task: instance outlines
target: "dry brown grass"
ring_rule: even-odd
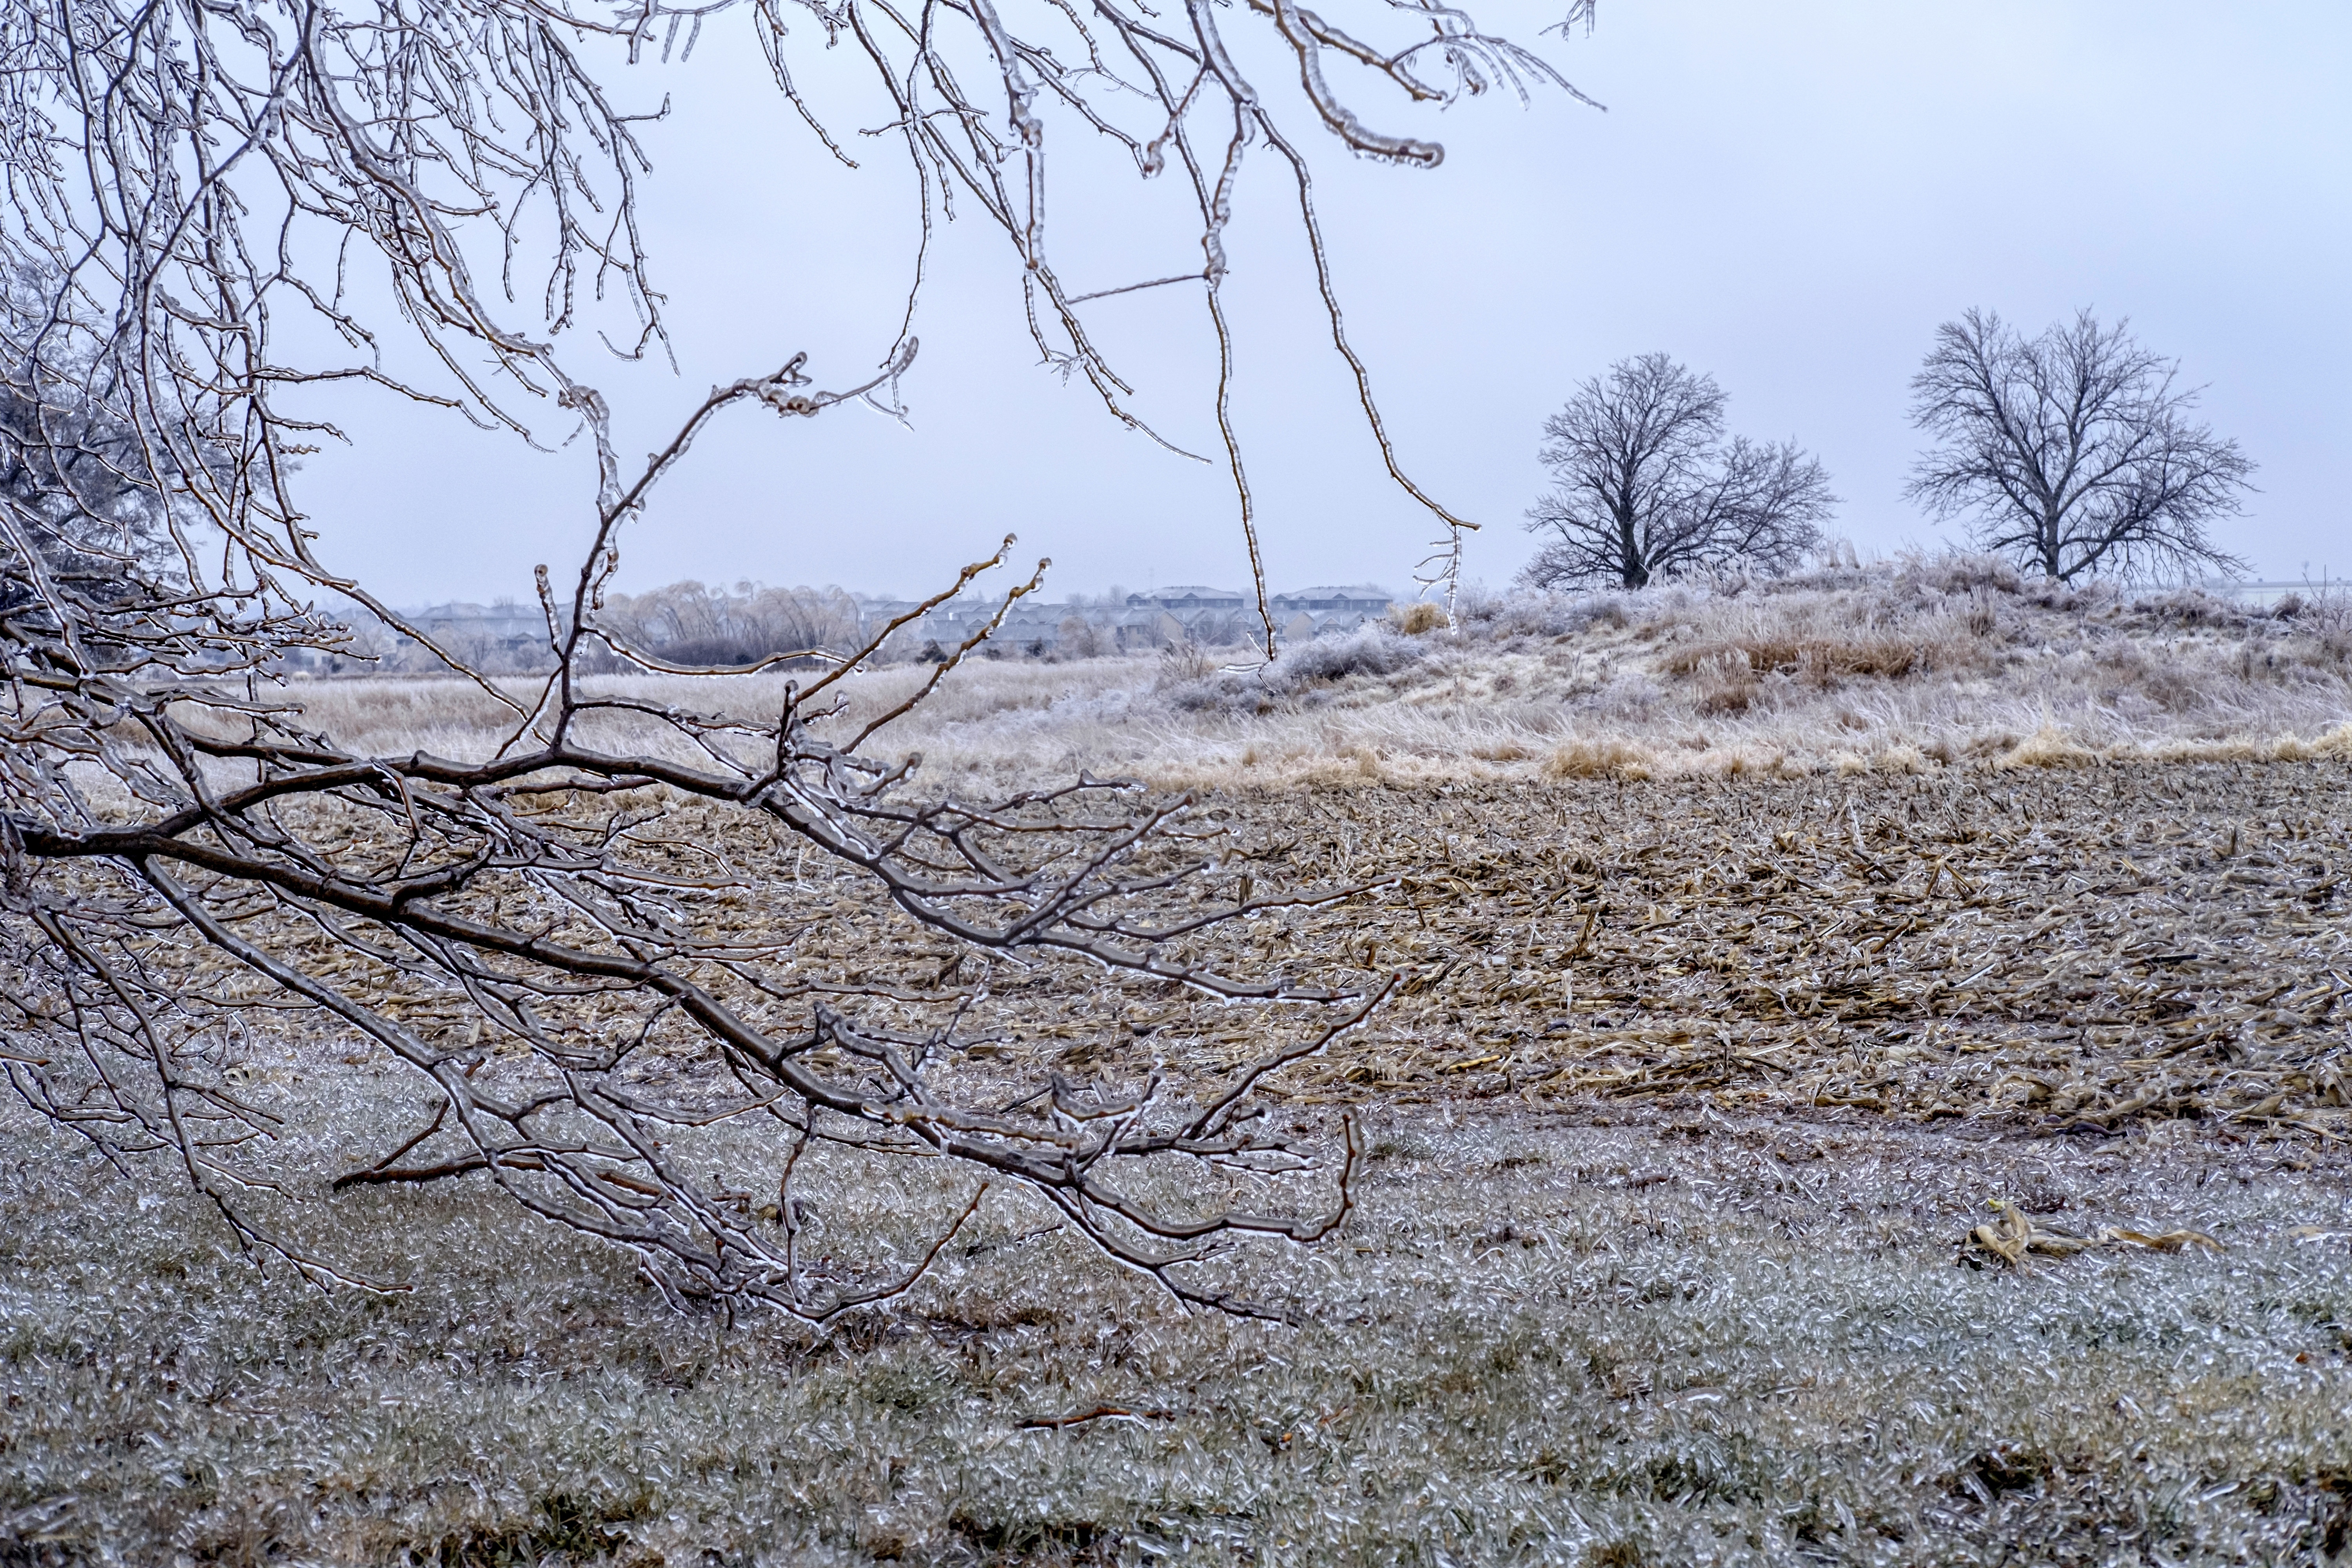
[[[1845,623],[1835,599],[1827,595],[1801,605],[1797,615],[1777,605],[1763,613],[1734,609],[1714,617],[1719,622],[1691,640],[1676,643],[1658,662],[1664,673],[1680,678],[1727,664],[1742,667],[1755,679],[1777,675],[1819,689],[1830,689],[1843,681],[1869,677],[1895,679],[1932,670],[1953,674],[1980,666],[1984,658],[1983,639],[1949,615],[1916,618],[1903,633]]]
[[[1621,741],[1597,742],[1576,742],[1556,749],[1545,762],[1544,776],[1554,779],[1590,779],[1603,778],[1637,781],[1651,777],[1652,765],[1648,752]]]
[[[2296,760],[2352,751],[2352,602],[2315,598],[2284,616],[2193,594],[2042,593],[1983,563],[1942,558],[1712,592],[1685,587],[1587,598],[1465,600],[1457,630],[1429,625],[1389,648],[1349,652],[1317,643],[1265,675],[1153,657],[1079,660],[973,659],[883,743],[922,753],[929,770],[992,788],[1087,768],[1181,788],[1307,784],[1367,775],[1435,783],[1566,776],[1763,776],[2158,760]],[[370,748],[478,753],[495,744],[493,704],[455,681],[308,681],[289,691]],[[781,674],[699,687],[652,678],[609,682],[638,697],[772,712],[786,678]],[[858,723],[903,700],[927,670],[898,666],[852,682],[842,723]]]
[[[1420,601],[1395,607],[1392,617],[1398,629],[1407,635],[1420,635],[1446,628],[1451,623],[1444,607],[1433,602]]]

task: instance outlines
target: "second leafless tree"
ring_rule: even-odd
[[[1790,570],[1819,541],[1819,527],[1835,503],[1822,466],[1791,442],[1774,444],[1724,437],[1726,396],[1711,376],[1694,373],[1662,353],[1620,361],[1606,375],[1587,381],[1561,411],[1546,421],[1542,458],[1557,483],[1528,512],[1528,530],[1553,534],[1521,575],[1536,586],[1644,585],[1655,578],[1710,570],[1740,569],[1773,574]]]
[[[2127,321],[2103,327],[2089,310],[2028,340],[1990,311],[1973,310],[1938,329],[1935,346],[1914,381],[1913,422],[1939,442],[1918,461],[1907,491],[1939,519],[1967,517],[1977,546],[2062,582],[2100,573],[2131,575],[2204,567],[2231,570],[2242,563],[2212,539],[2211,525],[2239,511],[2253,466],[2234,443],[2192,417],[2198,391],[2179,384],[2178,363],[2146,349],[2129,333]]]

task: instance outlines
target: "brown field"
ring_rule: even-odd
[[[1366,1026],[1273,1080],[1278,1112],[1335,1142],[1342,1111],[1365,1118],[1367,1157],[1349,1226],[1318,1248],[1242,1247],[1221,1267],[1300,1318],[1294,1327],[1191,1315],[1088,1253],[1029,1199],[994,1197],[914,1294],[823,1335],[778,1321],[672,1312],[621,1254],[522,1219],[475,1179],[331,1193],[331,1178],[422,1124],[418,1089],[324,1030],[252,1043],[240,1081],[286,1119],[291,1228],[402,1290],[320,1294],[236,1256],[216,1219],[153,1171],[112,1171],[10,1098],[0,1110],[0,1565],[98,1563],[2324,1563],[2352,1547],[2352,773],[2341,681],[2303,630],[2210,699],[2261,720],[2118,734],[1953,703],[1952,647],[2060,671],[2116,666],[1991,640],[2024,614],[2004,600],[1924,658],[1772,646],[1762,674],[1728,607],[1648,647],[1649,729],[1600,717],[1558,693],[1504,712],[1494,692],[1579,644],[1496,642],[1301,689],[1255,712],[1157,700],[1148,663],[982,668],[919,737],[951,779],[1109,761],[1203,787],[1194,822],[1234,882],[1360,887],[1343,902],[1257,916],[1227,946],[1238,963],[1398,987]],[[965,1073],[1033,1085],[1043,1069],[1125,1083],[1155,1067],[1213,1086],[1287,1024],[1091,972],[999,964],[985,971]],[[719,847],[770,869],[764,921],[816,915],[796,952],[808,973],[939,975],[954,955],[829,870],[766,841]],[[911,1247],[971,1186],[933,1163],[818,1163],[812,1233]],[[348,686],[318,694],[449,751],[479,738],[461,705]],[[707,1147],[755,1187],[776,1151],[729,1124]],[[2016,1214],[2046,1236],[2015,1265],[1970,1237]],[[1460,742],[1477,724],[1535,741],[1483,759]],[[1838,711],[1880,715],[1865,755]],[[689,1088],[707,1063],[657,1063]],[[1593,635],[1638,642],[1639,616]]]
[[[1959,1119],[2043,1132],[2105,1134],[2155,1120],[2204,1119],[2241,1137],[2336,1141],[2352,1132],[2352,767],[2326,764],[2140,767],[1955,776],[1320,791],[1232,805],[1265,853],[1340,882],[1392,873],[1394,886],[1322,917],[1297,916],[1265,937],[1270,954],[1340,954],[1403,974],[1401,995],[1360,1038],[1300,1074],[1302,1097],[1573,1103],[1596,1112],[1639,1103],[1741,1112],[1849,1107],[1912,1122]]]

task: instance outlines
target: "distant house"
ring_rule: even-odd
[[[548,631],[544,613],[536,604],[526,606],[513,600],[503,600],[491,605],[465,602],[451,602],[404,613],[404,620],[435,637],[471,637],[499,645],[518,641],[544,641]]]
[[[1318,586],[1271,595],[1270,603],[1278,616],[1285,617],[1283,637],[1286,643],[1297,643],[1322,636],[1344,634],[1386,614],[1393,601],[1388,591],[1372,584]]]
[[[546,616],[538,604],[506,599],[490,605],[457,601],[394,612],[402,626],[415,629],[443,651],[480,670],[507,675],[552,667]],[[443,673],[446,668],[438,655],[428,652],[404,630],[396,630],[361,605],[331,601],[320,607],[322,616],[347,627],[337,647],[291,648],[277,661],[284,672],[309,675]]]
[[[1127,604],[1131,609],[1156,608],[1181,616],[1194,613],[1239,611],[1251,604],[1251,596],[1235,590],[1196,585],[1174,585],[1128,595]]]
[[[1321,586],[1273,595],[1270,602],[1278,614],[1304,611],[1312,613],[1351,612],[1366,616],[1384,614],[1393,601],[1391,595],[1385,590],[1370,584],[1349,586]]]
[[[467,602],[449,602],[406,614],[405,620],[441,647],[474,667],[507,672],[538,668],[551,662],[545,614],[536,602],[526,605],[508,598],[488,605]]]

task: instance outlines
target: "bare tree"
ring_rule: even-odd
[[[1605,377],[1586,381],[1562,410],[1547,420],[1541,457],[1558,483],[1528,513],[1528,530],[1552,533],[1521,577],[1541,588],[1597,583],[1640,588],[1656,577],[1736,566],[1769,573],[1788,571],[1819,541],[1819,526],[1835,503],[1821,464],[1793,445],[1723,440],[1725,395],[1711,376],[1693,373],[1662,353],[1620,361]]]
[[[671,1295],[758,1300],[815,1321],[907,1289],[962,1220],[919,1243],[833,1234],[812,1259],[794,1184],[816,1167],[918,1157],[967,1174],[967,1216],[994,1181],[1034,1194],[1106,1253],[1192,1301],[1256,1310],[1204,1262],[1229,1237],[1323,1236],[1347,1211],[1357,1136],[1308,1145],[1255,1118],[1257,1085],[1360,1021],[1386,991],[1380,975],[1248,973],[1225,930],[1238,914],[1348,896],[1348,889],[1280,893],[1224,869],[1186,803],[1096,780],[982,801],[919,788],[919,762],[878,748],[992,628],[949,650],[905,700],[859,709],[845,682],[892,633],[1005,561],[1003,549],[845,654],[761,720],[732,718],[584,679],[598,659],[665,668],[604,618],[623,532],[712,423],[757,408],[794,421],[896,395],[917,348],[904,327],[872,371],[821,389],[800,356],[694,399],[643,462],[625,457],[606,400],[562,346],[583,338],[657,346],[662,306],[635,216],[646,160],[624,79],[644,54],[691,50],[706,27],[743,26],[819,137],[793,74],[811,35],[866,63],[918,181],[924,240],[951,194],[1012,243],[1040,354],[1142,429],[1081,308],[1055,267],[1041,215],[1048,121],[1065,119],[1123,149],[1197,216],[1201,263],[1128,287],[1197,286],[1223,359],[1215,412],[1255,550],[1228,385],[1223,237],[1245,153],[1270,147],[1292,184],[1334,338],[1392,472],[1396,465],[1331,289],[1306,160],[1223,36],[1259,18],[1329,132],[1359,154],[1428,167],[1437,145],[1367,128],[1325,80],[1332,55],[1422,103],[1553,73],[1450,7],[1412,10],[1406,37],[1370,43],[1287,0],[1089,5],[801,0],[814,27],[789,35],[782,0],[571,10],[545,0],[207,5],[24,0],[0,10],[0,268],[40,283],[10,297],[0,521],[0,1055],[16,1093],[142,1180],[164,1162],[209,1198],[243,1244],[324,1284],[352,1278],[280,1223],[297,1178],[279,1112],[254,1103],[226,1069],[242,1039],[310,1039],[322,1072],[356,1046],[408,1068],[425,1095],[415,1136],[368,1154],[337,1186],[483,1176],[527,1211],[633,1250]],[[510,716],[501,742],[480,756],[366,755],[320,730],[270,677],[288,653],[345,647],[322,590],[431,643],[320,555],[295,494],[296,458],[331,430],[288,394],[355,381],[520,434],[567,422],[596,467],[573,572],[538,578],[551,674],[516,687],[436,650]],[[1269,1054],[1227,1077],[1004,1084],[975,1038],[1018,1026],[1029,980],[1100,990],[1100,975],[1265,1007]],[[719,1127],[768,1127],[772,1221],[709,1163]],[[847,969],[803,959],[809,933],[854,921],[873,936]],[[1297,1181],[1319,1170],[1337,1190],[1318,1211]],[[289,344],[325,339],[349,357],[308,359]]]
[[[1117,650],[1117,628],[1107,617],[1091,617],[1082,613],[1073,613],[1064,617],[1058,625],[1055,652],[1057,658],[1087,659],[1104,657]]]
[[[2198,390],[2178,384],[2178,364],[2139,345],[2124,320],[2104,329],[2089,310],[2029,341],[1991,312],[1973,310],[1938,329],[1935,346],[1913,382],[1912,422],[1940,443],[1919,459],[1906,491],[1939,520],[1966,516],[1976,546],[2062,582],[2107,571],[2127,575],[2201,566],[2237,570],[2243,563],[2213,542],[2210,525],[2239,511],[2254,466],[2231,441],[2192,418]]]

